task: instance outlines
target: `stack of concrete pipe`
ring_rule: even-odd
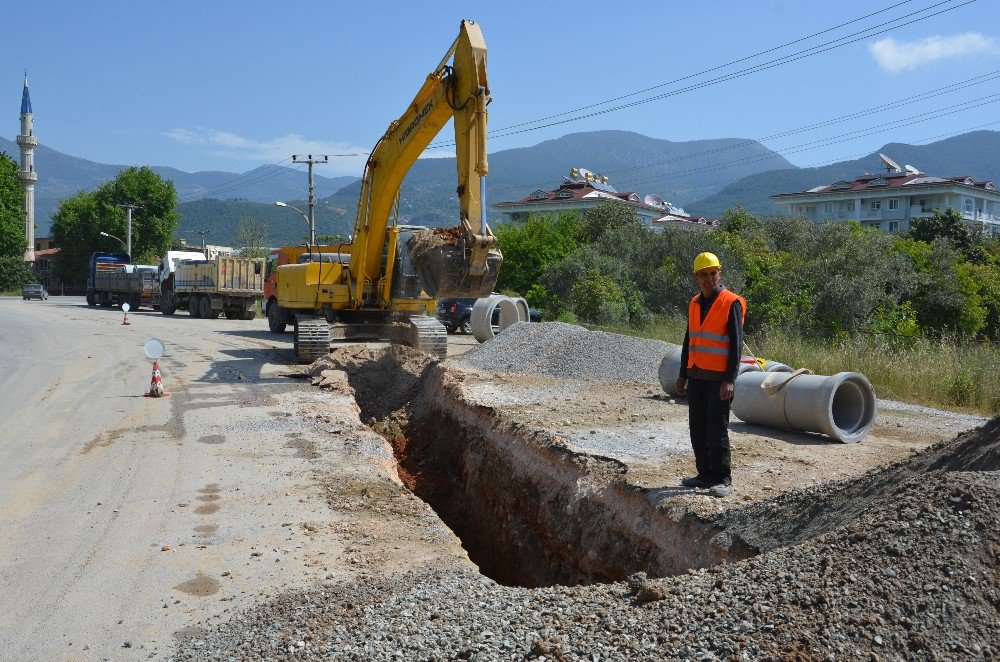
[[[529,307],[526,299],[509,297],[505,295],[495,294],[488,297],[478,299],[473,306],[470,320],[473,334],[477,341],[483,343],[495,337],[492,321],[492,313],[496,308],[500,308],[498,330],[501,331],[520,321],[529,322]]]
[[[874,423],[877,401],[873,388],[864,375],[854,372],[843,372],[830,376],[815,375],[803,370],[795,370],[781,363],[767,362],[762,370],[756,363],[743,363],[735,383],[732,411],[737,417],[746,422],[770,427],[800,431],[821,433],[844,443],[857,443],[869,434]],[[661,363],[658,376],[663,390],[676,397],[676,383],[680,373],[681,347],[675,345]]]

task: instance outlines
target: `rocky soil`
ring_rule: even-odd
[[[268,659],[301,658],[362,659],[843,659],[911,657],[926,659],[993,659],[999,655],[1000,577],[1000,473],[949,472],[917,477],[901,486],[896,499],[870,511],[857,520],[804,543],[740,562],[655,581],[638,575],[626,583],[533,589],[506,588],[470,571],[441,572],[429,567],[406,575],[367,578],[283,596],[220,627],[206,637],[186,642],[173,659]]]
[[[764,497],[710,515],[728,537],[738,538],[760,551],[758,556],[661,579],[635,575],[625,582],[525,589],[500,585],[459,563],[439,560],[405,570],[371,567],[354,579],[287,593],[182,642],[170,660],[293,659],[740,659],[997,659],[1000,651],[1000,417],[953,440],[937,444],[905,460],[848,479]],[[567,376],[599,382],[654,383],[663,348],[649,348],[614,337],[612,351],[602,354],[609,341],[562,325],[518,325],[466,356],[466,365],[497,372],[523,372],[544,377]],[[386,352],[344,350],[335,359],[314,367],[318,384],[353,390],[370,423],[389,439],[407,423],[398,417],[430,364],[397,348]],[[541,359],[526,333],[547,348]],[[520,351],[520,368],[502,361]],[[589,342],[600,351],[583,357]],[[491,343],[503,341],[509,346],[490,350]]]

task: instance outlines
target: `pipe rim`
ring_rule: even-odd
[[[855,372],[842,372],[829,377],[826,386],[831,393],[825,413],[824,420],[829,423],[830,428],[827,432],[828,436],[844,443],[858,443],[869,434],[874,424],[877,407],[877,398],[870,383],[863,374]],[[849,426],[841,427],[842,417],[839,422],[834,410],[838,403],[837,399],[845,385],[859,396],[860,411],[855,421]]]

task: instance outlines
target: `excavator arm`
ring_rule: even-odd
[[[391,124],[370,155],[366,164],[357,208],[354,245],[350,267],[353,301],[370,301],[377,289],[377,284],[392,267],[384,261],[385,243],[393,207],[397,200],[402,182],[412,165],[449,120],[454,118],[458,179],[459,219],[457,232],[425,231],[414,236],[409,243],[411,260],[425,290],[432,296],[479,296],[492,292],[502,257],[494,245],[496,240],[484,219],[485,178],[488,172],[486,145],[487,105],[490,100],[486,72],[486,48],[479,25],[467,20],[461,22],[459,35],[435,70],[428,75],[423,85],[403,115]]]

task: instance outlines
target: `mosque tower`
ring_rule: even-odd
[[[34,150],[37,140],[33,133],[33,125],[32,112],[27,79],[27,70],[25,75],[20,116],[20,133],[16,140],[20,148],[21,164],[18,176],[24,189],[25,233],[27,244],[24,256],[25,263],[33,263],[35,259],[34,248],[35,244],[34,227],[34,190],[37,177],[34,167]]]

